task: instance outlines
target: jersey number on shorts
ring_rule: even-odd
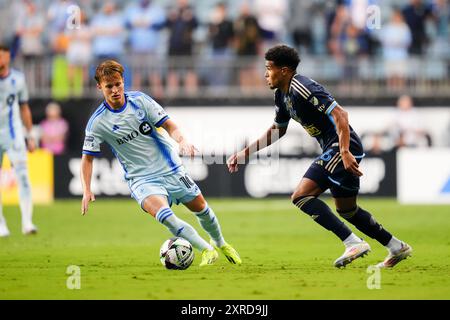
[[[190,177],[186,175],[186,176],[180,178],[180,181],[188,188],[190,188],[194,186],[194,182],[190,179]]]

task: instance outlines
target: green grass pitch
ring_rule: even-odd
[[[133,200],[109,200],[98,198],[85,217],[80,215],[80,201],[59,201],[51,206],[35,206],[34,220],[40,231],[36,236],[23,236],[20,232],[20,214],[17,207],[3,207],[12,236],[0,240],[0,299],[234,299],[269,300],[286,299],[290,300],[311,299],[450,299],[450,211],[448,206],[401,206],[395,200],[384,199],[376,200],[362,199],[359,204],[373,213],[377,220],[398,237],[407,241],[414,248],[413,257],[400,263],[396,268],[379,273],[379,289],[369,289],[367,283],[375,274],[368,271],[368,267],[381,261],[387,254],[386,249],[372,239],[365,239],[372,245],[372,251],[367,257],[355,261],[344,269],[337,269],[332,266],[333,261],[343,253],[343,246],[333,234],[321,228],[292,205],[288,199],[242,200],[208,199],[219,218],[225,237],[240,253],[244,263],[240,266],[233,266],[222,255],[215,266],[199,268],[200,255],[197,250],[193,265],[185,271],[166,270],[159,262],[159,247],[170,235],[167,229],[141,210]],[[80,289],[68,290],[66,283],[68,278],[67,267],[74,264],[80,268]],[[206,238],[206,234],[192,215],[183,206],[173,207],[179,217],[189,222]]]

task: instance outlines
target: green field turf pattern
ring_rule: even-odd
[[[400,263],[395,269],[380,271],[380,289],[368,289],[367,282],[373,274],[366,269],[383,260],[388,251],[374,240],[365,238],[373,248],[367,257],[355,261],[344,269],[335,269],[332,264],[343,252],[344,246],[333,234],[323,229],[305,214],[298,211],[288,200],[275,199],[253,200],[210,199],[209,203],[219,218],[225,237],[240,253],[244,263],[240,266],[231,265],[222,255],[215,265],[200,269],[200,252],[196,251],[193,265],[185,271],[166,270],[159,261],[159,246],[171,235],[166,228],[140,209],[133,200],[108,200],[99,198],[91,206],[86,216],[80,216],[80,201],[59,201],[50,206],[35,206],[34,220],[40,232],[33,236],[23,236],[20,231],[20,212],[17,206],[5,206],[3,210],[12,236],[0,240],[0,299],[220,299],[249,299],[253,300],[278,299],[450,299],[450,206],[401,205],[390,199],[364,199],[359,204],[372,213],[383,226],[413,247],[413,257]],[[79,266],[81,289],[69,290],[66,283],[69,276],[66,272],[69,265]],[[184,207],[178,206],[173,208],[179,217],[190,223],[208,240],[196,219]]]

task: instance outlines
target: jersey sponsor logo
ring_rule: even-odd
[[[140,133],[144,135],[150,135],[152,131],[152,127],[151,126],[148,122],[145,121],[140,124],[139,129]]]
[[[114,132],[120,128],[118,125],[113,125],[112,130]]]
[[[15,94],[11,94],[8,96],[6,101],[8,106],[12,106],[15,100]]]
[[[313,125],[312,124],[310,125],[306,125],[302,127],[307,131],[309,135],[313,137],[317,136],[321,134],[321,131]]]
[[[139,131],[135,130],[125,136],[116,139],[117,144],[120,145],[130,142],[139,136],[139,132],[143,135],[150,135],[152,131],[153,130],[151,126],[148,122],[145,121],[141,123],[139,127]]]
[[[136,130],[133,131],[127,135],[120,138],[116,139],[117,144],[120,145],[127,143],[131,141],[137,137],[139,136],[139,132]]]

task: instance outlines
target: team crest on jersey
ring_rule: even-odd
[[[138,109],[136,112],[136,116],[139,120],[143,120],[145,117],[145,111],[141,109]]]
[[[309,100],[311,104],[312,103],[315,107],[316,106],[319,104],[319,100],[316,98],[318,97],[312,96],[313,97]]]
[[[139,129],[140,133],[144,135],[150,135],[152,131],[152,127],[151,126],[148,122],[144,121],[144,122],[140,124]]]

